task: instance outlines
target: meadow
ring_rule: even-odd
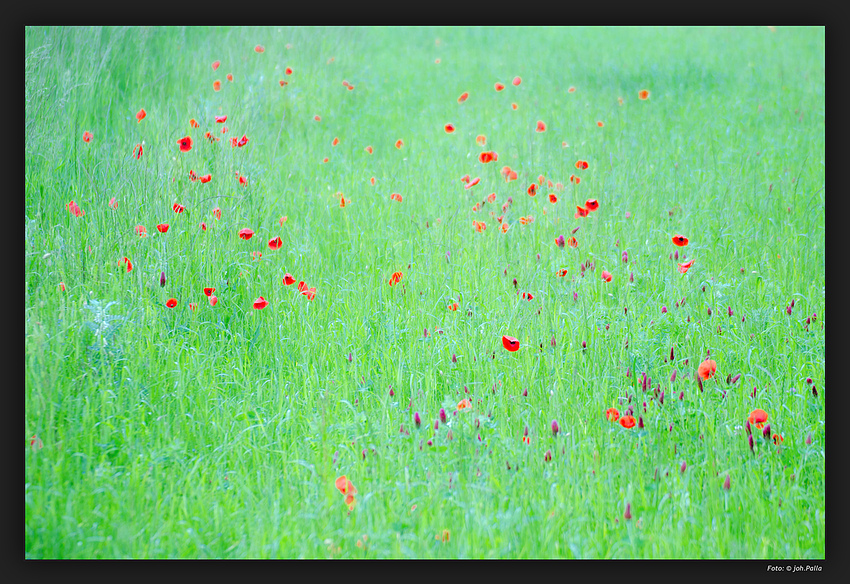
[[[761,27],[743,28],[27,27],[25,34],[25,556],[29,558],[333,558],[823,559],[825,555],[825,96],[824,28]]]

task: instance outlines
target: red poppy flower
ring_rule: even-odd
[[[583,207],[577,206],[576,207],[577,211],[575,215],[575,218],[586,217],[589,215],[589,210]]]
[[[611,282],[612,278],[612,274],[609,272],[605,270],[603,270],[602,275],[602,279],[607,282]]]
[[[509,171],[505,177],[506,182],[508,182],[513,181],[518,179],[518,176],[516,172],[512,170],[509,170]]]
[[[462,103],[466,101],[468,99],[469,95],[469,93],[468,92],[464,92],[457,98],[458,103]]]
[[[262,53],[266,50],[265,49],[262,45],[258,45],[253,49],[258,53]]]
[[[208,299],[209,300],[209,304],[213,307],[217,304],[218,300],[217,296],[213,295],[210,295]]]
[[[601,121],[597,121],[597,126],[599,127],[603,127],[604,125],[605,124]]]
[[[517,76],[512,80],[512,84],[515,86],[519,86],[521,83],[521,77]]]
[[[754,409],[749,415],[748,420],[750,424],[754,424],[757,428],[762,429],[764,426],[768,418],[768,414],[765,410],[761,409]]]
[[[166,306],[170,308],[174,308],[177,304],[177,300],[173,298],[171,298],[166,302]]]
[[[218,69],[220,65],[220,61],[218,60],[217,60],[212,63],[212,70],[214,71]]]
[[[568,92],[570,93],[574,93],[576,90],[577,89],[573,86],[572,86],[568,88]]]
[[[139,237],[143,237],[147,236],[146,228],[145,227],[141,225],[137,225],[135,228],[135,232]]]
[[[253,235],[254,235],[254,231],[249,228],[242,228],[238,233],[239,237],[244,240],[250,240]]]
[[[253,308],[258,310],[263,309],[269,304],[267,300],[264,297],[260,296],[253,303]]]
[[[229,82],[231,82],[233,81],[233,77],[232,74],[228,74],[227,73],[226,78]]]
[[[567,244],[571,247],[576,248],[578,247],[578,243],[575,237],[571,237],[567,240]]]
[[[335,484],[336,488],[344,495],[354,494],[358,493],[356,489],[349,479],[344,475],[336,479]]]
[[[85,131],[82,138],[84,142],[89,143],[93,137],[92,133],[88,131]]]
[[[218,220],[222,219],[221,218],[221,212],[220,208],[217,207],[212,210],[212,212],[213,216]]]
[[[615,408],[611,407],[606,410],[606,419],[610,422],[614,422],[618,420],[620,416],[619,411]]]
[[[365,148],[365,150],[368,154],[372,154],[373,152],[373,147],[370,145]]]
[[[645,90],[641,90],[638,92],[638,96],[640,100],[644,100],[648,99],[650,95],[650,91],[643,89]]]
[[[567,275],[568,271],[566,268],[561,268],[563,269],[558,270],[557,275],[560,277],[564,277]]]
[[[238,140],[237,145],[239,147],[241,147],[247,144],[249,140],[246,135],[242,135],[244,136]]]
[[[143,153],[143,148],[142,144],[137,144],[136,146],[135,144],[133,151],[133,155],[137,160],[140,159]]]
[[[370,180],[371,185],[375,186],[374,185],[376,184],[376,180],[375,177],[371,177]]]
[[[146,111],[142,107],[136,115],[137,121],[139,124],[146,116]]]
[[[530,293],[523,292],[522,294],[522,298],[527,300],[530,301],[534,299],[534,296]]]
[[[396,141],[395,146],[397,149],[401,149],[404,145],[404,144],[403,140],[400,139]]]
[[[455,131],[455,127],[453,124],[449,123],[444,126],[445,133],[452,133]]]
[[[325,157],[322,162],[325,163],[329,162],[329,158],[327,157]]]
[[[227,115],[223,115],[225,116],[215,116],[215,122],[218,123],[225,123],[227,119]]]
[[[307,289],[307,285],[302,281],[298,285],[298,289],[301,295],[307,295],[308,300],[312,300],[315,296],[316,292],[316,288],[312,287]]]
[[[117,198],[113,197],[109,200],[108,206],[113,209],[117,209],[118,208],[118,204],[116,199]]]
[[[281,218],[280,216],[279,222],[280,226],[284,226],[282,225],[287,222],[288,218],[288,216],[282,216]]]
[[[242,176],[239,176],[238,180],[239,184],[245,186],[247,185],[247,181],[246,177]]]
[[[77,217],[81,217],[85,215],[85,211],[83,210],[72,200],[67,205],[67,209],[68,207],[70,213]]]
[[[502,91],[505,87],[505,85],[499,82],[496,82],[494,86],[495,90],[498,92]]]
[[[688,238],[685,237],[680,235],[674,235],[672,239],[673,244],[677,246],[682,247],[687,246],[689,242]]]
[[[269,248],[273,250],[277,250],[281,248],[282,246],[282,241],[281,239],[278,235],[276,238],[269,240],[268,245]]]
[[[314,118],[314,119],[316,122],[320,122],[321,121],[321,117],[319,115],[315,115]]]
[[[392,193],[391,196],[391,200],[394,200],[398,202],[402,202],[403,198],[402,197],[399,193]]]
[[[403,276],[401,272],[398,271],[393,273],[389,281],[389,285],[392,286],[399,282],[402,278]]]
[[[513,110],[517,110],[518,109],[518,105],[516,103],[512,103],[511,106]]]
[[[703,380],[707,380],[711,378],[715,374],[717,367],[717,363],[713,360],[707,359],[700,364],[698,368],[698,373],[699,377]]]
[[[205,287],[203,291],[206,296],[210,297],[216,289],[217,288],[211,287]]]
[[[166,233],[169,229],[169,224],[160,224],[156,225],[157,229],[160,233]]]
[[[195,303],[191,303],[191,301],[188,305],[190,309],[194,312],[197,308],[197,304]]]
[[[203,183],[207,183],[211,181],[211,174],[210,174],[203,176],[199,177],[200,182]]]
[[[493,203],[494,203],[496,199],[496,195],[495,193],[491,193],[487,198],[487,202],[492,204]]]
[[[344,208],[350,203],[350,199],[346,199],[343,197],[341,197],[340,200],[340,208]]]
[[[122,261],[126,264],[126,270],[128,273],[133,270],[133,265],[131,261],[126,257],[124,257]]]
[[[476,178],[471,180],[465,187],[465,189],[469,189],[476,185],[480,182],[480,177],[476,177]]]
[[[689,269],[691,268],[694,263],[694,260],[690,260],[687,262],[678,264],[678,271],[683,274],[686,274]]]
[[[481,146],[485,146],[486,144],[486,136],[482,135],[478,135],[476,138],[476,142]]]
[[[218,92],[221,88],[221,81],[219,80],[215,80],[213,83],[213,87],[214,91]]]
[[[191,119],[190,120],[190,126],[194,128],[197,128],[201,125],[193,118]]]
[[[484,222],[473,221],[474,226],[477,232],[482,233],[485,229],[486,231],[486,223]]]
[[[294,278],[291,274],[287,273],[286,273],[283,278],[283,284],[287,286],[291,285],[295,283],[295,279]]]
[[[621,426],[628,429],[633,427],[636,425],[636,421],[634,417],[630,415],[626,415],[620,418],[619,422]]]
[[[546,131],[546,124],[542,121],[538,121],[537,124],[536,128],[536,132],[541,133]]]
[[[205,133],[205,136],[209,141],[211,143],[218,141],[220,139],[214,136],[209,131]],[[235,138],[232,138],[232,146],[235,146]]]
[[[535,183],[531,183],[533,184],[530,184],[527,190],[528,195],[533,197],[536,196],[537,192],[537,184]]]
[[[206,223],[205,222],[201,222],[199,225],[202,231],[206,231],[207,227]]]
[[[447,306],[448,310],[453,311],[457,311],[457,310],[459,306],[457,302],[453,302],[455,303],[450,304]]]
[[[575,163],[575,167],[580,170],[587,169],[589,166],[588,162],[583,160],[579,160]]]
[[[290,67],[286,67],[285,72],[286,75],[292,75],[293,71],[294,70]]]
[[[181,152],[189,152],[192,148],[193,142],[191,137],[187,136],[182,138],[178,141],[179,147]]]
[[[339,141],[338,137],[335,137],[332,142],[332,146],[334,146],[338,145],[340,141]]]
[[[557,203],[558,199],[558,198],[554,193],[550,193],[548,196],[550,203],[554,204]]]
[[[585,206],[589,211],[593,211],[597,210],[599,206],[598,201],[594,199],[591,199],[586,201]]]
[[[578,184],[581,182],[581,179],[578,177],[574,175],[570,175],[570,182],[572,182],[577,185]]]
[[[498,161],[498,154],[492,151],[486,151],[479,154],[479,162],[486,164],[492,161]]]
[[[520,347],[520,343],[516,338],[508,336],[502,336],[502,342],[505,349],[511,352],[517,351]]]
[[[503,233],[505,233],[509,230],[510,226],[508,223],[502,223],[500,227],[500,231]]]
[[[173,210],[174,212],[179,214],[184,212],[185,208],[183,205],[175,203],[174,205],[173,203]]]

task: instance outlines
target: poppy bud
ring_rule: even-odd
[[[414,421],[417,428],[419,428],[421,424],[421,420],[420,416],[418,412],[417,411],[414,415]]]
[[[160,282],[160,286],[163,287],[165,286],[166,282],[166,275],[164,271],[162,273],[161,271]]]
[[[441,408],[439,412],[439,419],[444,423],[446,423],[446,413],[444,408]]]
[[[557,436],[560,430],[558,422],[555,420],[553,420],[551,425],[551,429],[554,436]]]

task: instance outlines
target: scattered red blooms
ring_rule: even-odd
[[[77,217],[81,217],[85,215],[85,211],[81,209],[75,201],[71,200],[67,205],[70,213]]]
[[[678,271],[683,274],[686,274],[689,269],[693,266],[694,262],[694,260],[689,260],[689,261],[682,263],[678,263]]]
[[[181,152],[187,152],[191,150],[193,145],[192,137],[187,136],[180,139],[178,142],[179,147]]]
[[[403,198],[402,197],[399,193],[392,193],[390,199],[398,202],[402,202]]]
[[[117,198],[113,197],[109,200],[108,206],[113,209],[117,209],[118,207]]]
[[[598,209],[599,205],[597,200],[595,199],[590,199],[585,202],[585,206],[587,210],[592,211],[594,211]]]
[[[635,418],[631,415],[624,415],[619,421],[621,426],[628,429],[633,427],[637,424]]]
[[[480,177],[475,177],[477,178],[473,179],[466,184],[465,189],[469,189],[473,187],[479,183],[480,181]]]
[[[82,138],[84,142],[88,143],[92,140],[93,136],[92,132],[86,131],[85,131]]]
[[[233,81],[233,77],[232,74],[228,74],[227,73],[226,78],[229,82],[231,82]]]
[[[268,247],[273,250],[277,250],[281,248],[282,246],[282,242],[281,238],[278,236],[275,238],[271,239],[268,243]]]
[[[227,119],[227,115],[223,115],[225,116],[215,116],[215,122],[218,123],[225,123]]]
[[[576,206],[577,211],[576,212],[574,217],[577,218],[581,218],[586,217],[588,216],[590,211],[584,207]]]
[[[221,81],[219,80],[215,80],[213,83],[213,87],[214,91],[218,92],[221,88]]]
[[[166,305],[168,308],[172,308],[176,307],[177,303],[177,300],[173,298],[170,298],[166,303]]]
[[[373,147],[370,145],[365,148],[365,150],[368,154],[372,154],[373,152]]]
[[[191,119],[190,120],[190,126],[193,128],[199,128],[200,126],[200,124],[193,118]]]
[[[137,122],[140,123],[146,116],[146,112],[144,108],[141,108],[137,114],[136,113]]]
[[[173,210],[174,212],[179,214],[184,212],[185,208],[182,204],[174,203],[173,206]]]
[[[135,230],[136,234],[140,237],[145,237],[147,236],[147,232],[145,227],[141,225],[136,225]]]
[[[707,380],[714,376],[717,368],[717,363],[713,360],[707,359],[700,364],[698,368],[698,373],[699,377],[703,380]]]
[[[517,76],[512,80],[512,84],[515,86],[519,86],[521,83],[522,82],[521,77]]]
[[[681,247],[687,246],[689,242],[688,238],[681,235],[675,235],[671,238],[674,245]]]
[[[216,288],[212,287],[205,287],[203,291],[205,295],[209,297],[212,296],[213,292],[215,292]]]
[[[211,174],[206,174],[208,175],[198,177],[201,183],[206,183],[210,182],[212,178]]]
[[[159,232],[162,233],[167,233],[169,229],[169,224],[158,224],[156,227]]]
[[[140,159],[143,153],[143,145],[141,144],[136,144],[134,147],[133,152],[133,156],[138,160]]]
[[[294,70],[290,67],[286,67],[285,71],[285,75],[289,76],[292,75],[293,71]]]
[[[484,151],[479,154],[479,162],[486,164],[490,162],[498,160],[498,154],[492,151]]]
[[[291,285],[295,283],[295,279],[294,278],[291,274],[287,273],[286,273],[283,278],[283,284],[287,286]]]
[[[389,281],[389,286],[393,286],[399,282],[402,278],[403,277],[402,272],[398,271],[393,273]]]
[[[300,281],[298,284],[298,290],[301,295],[307,296],[308,300],[312,300],[315,296],[316,292],[316,288],[312,287],[308,288],[304,281]]]
[[[579,160],[575,163],[575,167],[580,170],[585,169],[587,169],[589,166],[588,162],[583,160]]]
[[[528,195],[532,197],[536,196],[537,192],[537,184],[533,183],[532,184],[531,183],[527,189],[527,191]]]
[[[124,262],[126,266],[126,270],[128,273],[133,270],[133,265],[131,261],[126,257],[123,257],[123,262]]]
[[[244,240],[249,240],[253,237],[254,233],[254,231],[249,228],[242,228],[238,233],[239,237]]]
[[[606,282],[611,282],[612,280],[612,275],[609,271],[603,270],[601,278]]]
[[[259,310],[263,309],[268,306],[268,302],[263,296],[259,296],[253,303],[253,308]]]
[[[476,142],[481,146],[485,146],[486,144],[486,136],[482,135],[478,135],[476,138]]]

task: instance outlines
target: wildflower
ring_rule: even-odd
[[[698,372],[699,378],[703,380],[707,380],[711,378],[715,373],[717,368],[717,363],[713,360],[708,359],[699,364]]]
[[[606,417],[609,422],[614,422],[618,420],[620,416],[619,411],[615,408],[611,407],[606,410]]]
[[[646,100],[649,98],[650,94],[649,90],[643,89],[638,92],[638,96],[640,100]]]
[[[611,282],[612,278],[612,275],[608,272],[604,270],[603,269],[602,276],[602,280],[603,280],[607,282]]]
[[[688,238],[681,235],[675,235],[671,238],[674,245],[681,247],[687,246],[689,242]]]
[[[755,409],[749,414],[748,419],[748,424],[753,424],[760,429],[764,428],[766,422],[768,418],[768,414],[765,410],[761,409]]]
[[[82,138],[84,142],[88,143],[92,140],[93,136],[92,132],[86,131],[85,131]]]
[[[169,224],[159,224],[156,226],[158,231],[163,234],[168,232],[169,228]]]
[[[560,430],[557,420],[553,420],[551,424],[551,429],[554,436],[557,436]]]
[[[192,148],[193,142],[191,137],[187,136],[178,140],[179,148],[181,152],[189,152]]]
[[[502,342],[505,349],[511,352],[517,351],[520,347],[519,341],[516,338],[508,336],[502,336]]]
[[[445,132],[449,134],[455,132],[455,126],[450,123],[446,123],[444,127]]]
[[[275,238],[271,239],[268,243],[268,247],[273,250],[277,250],[281,248],[282,246],[282,241],[279,235]]]
[[[505,87],[505,85],[499,82],[496,82],[494,86],[495,90],[498,92],[502,91]]]
[[[467,398],[463,398],[457,405],[457,411],[463,411],[471,409],[473,408],[471,401]]]
[[[238,234],[241,239],[246,240],[246,241],[251,239],[254,234],[254,231],[249,228],[244,228],[240,230]]]

